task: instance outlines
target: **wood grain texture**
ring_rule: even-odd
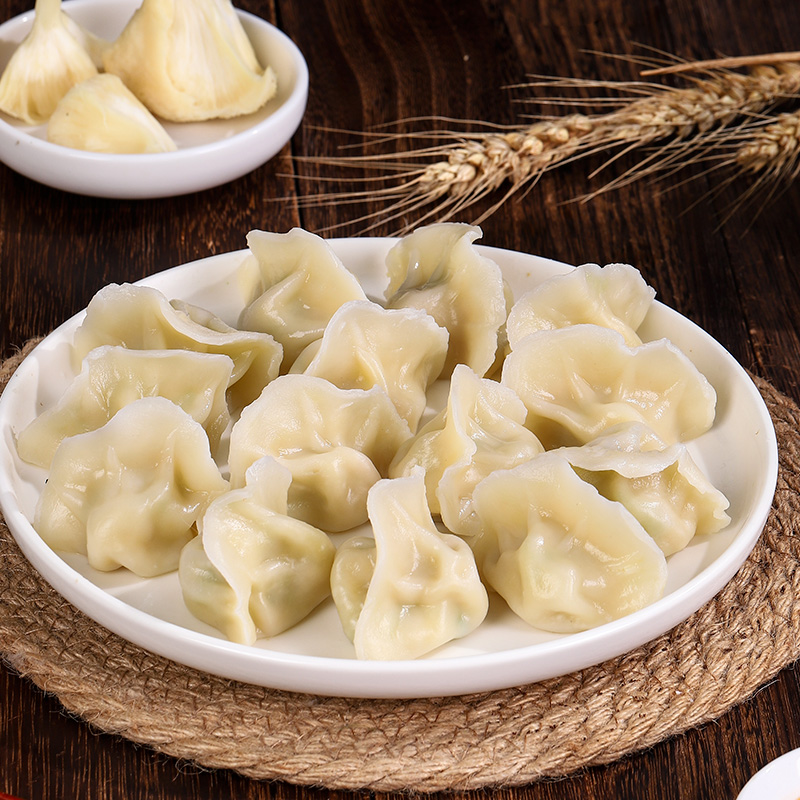
[[[4,358],[31,337],[44,334],[83,306],[104,283],[133,280],[173,265],[244,246],[244,236],[252,227],[283,231],[297,224],[318,231],[350,221],[358,211],[380,211],[374,200],[361,209],[332,206],[300,208],[294,198],[323,189],[318,166],[293,162],[291,156],[334,154],[354,139],[346,133],[422,115],[512,123],[531,109],[516,102],[522,91],[505,88],[533,73],[618,80],[635,78],[635,66],[600,54],[634,55],[649,47],[692,59],[796,49],[797,4],[783,0],[654,0],[650,2],[563,0],[306,0],[242,0],[236,5],[274,21],[297,42],[309,62],[311,85],[307,116],[291,143],[274,160],[234,183],[184,197],[152,201],[111,201],[69,195],[34,183],[0,165],[0,347]],[[712,333],[746,366],[797,400],[800,395],[800,224],[800,186],[790,186],[759,213],[725,215],[748,185],[743,178],[710,198],[711,178],[701,176],[668,192],[669,183],[636,183],[583,204],[572,201],[587,190],[588,165],[577,163],[548,174],[526,197],[512,200],[483,224],[484,243],[536,253],[570,263],[624,261],[638,266],[662,299]],[[243,798],[287,800],[346,799],[357,795],[248,781],[230,772],[205,772],[93,730],[63,713],[58,703],[5,668],[0,669],[0,790],[31,800],[83,797],[94,800]],[[733,798],[749,776],[771,759],[800,744],[800,680],[791,669],[718,721],[622,761],[561,780],[487,793],[500,800],[564,800]],[[0,0],[0,20],[27,10],[30,0]]]

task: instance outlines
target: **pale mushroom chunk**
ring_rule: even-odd
[[[136,154],[172,152],[178,148],[162,125],[138,99],[127,88],[116,75],[99,74],[73,86],[59,102],[49,119],[47,127],[47,139],[54,144],[87,151],[111,154]]]
[[[38,0],[35,4],[33,25],[27,36],[13,53],[0,78],[0,110],[31,125],[37,125],[47,121],[61,99],[73,86],[97,74],[98,70],[79,33],[80,29],[62,12],[60,0]]]
[[[273,70],[260,64],[230,0],[143,0],[120,35],[103,55],[103,64],[106,72],[119,76],[144,105],[161,118],[176,122],[188,122],[239,116],[256,111],[276,94],[277,82]]]

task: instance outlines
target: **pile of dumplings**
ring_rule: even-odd
[[[262,66],[230,0],[144,0],[114,42],[100,39],[71,19],[61,8],[61,0],[36,0],[33,28],[13,54],[0,78],[0,110],[31,125],[47,124],[47,141],[68,147],[96,152],[122,154],[171,152],[178,148],[161,121],[192,122],[250,114],[265,105],[277,92],[277,80],[272,68]]]
[[[691,458],[686,443],[710,429],[715,417],[716,392],[688,358],[666,339],[642,343],[637,332],[656,294],[633,267],[585,265],[538,285],[514,301],[498,266],[474,246],[481,229],[455,222],[421,227],[395,243],[386,257],[386,297],[373,301],[325,240],[298,228],[283,234],[252,230],[237,280],[244,294],[236,329],[209,312],[143,286],[110,284],[94,296],[71,344],[76,377],[55,406],[45,410],[16,436],[19,456],[49,473],[35,513],[34,528],[53,550],[84,554],[96,570],[128,569],[145,578],[176,570],[189,612],[235,642],[249,644],[294,626],[331,597],[358,659],[415,659],[470,633],[484,621],[493,591],[522,619],[541,630],[566,633],[590,629],[638,610],[664,595],[667,559],[699,534],[713,534],[728,525],[728,502]]]

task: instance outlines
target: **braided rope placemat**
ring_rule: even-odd
[[[360,700],[311,696],[261,688],[208,675],[144,651],[102,628],[66,602],[32,569],[0,519],[0,654],[13,669],[59,699],[63,706],[101,731],[116,733],[163,753],[213,768],[229,768],[249,777],[344,789],[432,791],[518,785],[544,777],[562,776],[583,767],[607,763],[723,714],[800,656],[800,540],[794,535],[800,509],[799,407],[764,381],[756,380],[775,422],[781,454],[776,498],[764,533],[740,571],[714,599],[671,631],[625,655],[569,675],[511,689],[459,697],[406,700]],[[26,353],[27,349],[0,367],[0,392]]]

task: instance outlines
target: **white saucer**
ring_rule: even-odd
[[[124,199],[168,197],[203,190],[234,180],[262,165],[280,151],[297,129],[305,112],[308,90],[308,70],[304,58],[294,43],[273,25],[247,12],[239,11],[239,16],[262,65],[271,65],[278,79],[278,94],[258,112],[238,118],[194,123],[164,124],[179,149],[170,153],[119,155],[93,153],[56,145],[46,140],[46,125],[31,126],[0,112],[0,160],[18,173],[54,188],[91,196]],[[140,0],[67,0],[62,7],[74,20],[96,35],[111,41],[117,36],[140,4]],[[0,72],[4,68],[14,50],[31,28],[33,16],[32,10],[0,25]]]
[[[737,796],[737,800],[796,800],[800,795],[800,747],[787,753],[768,763],[751,778]]]

